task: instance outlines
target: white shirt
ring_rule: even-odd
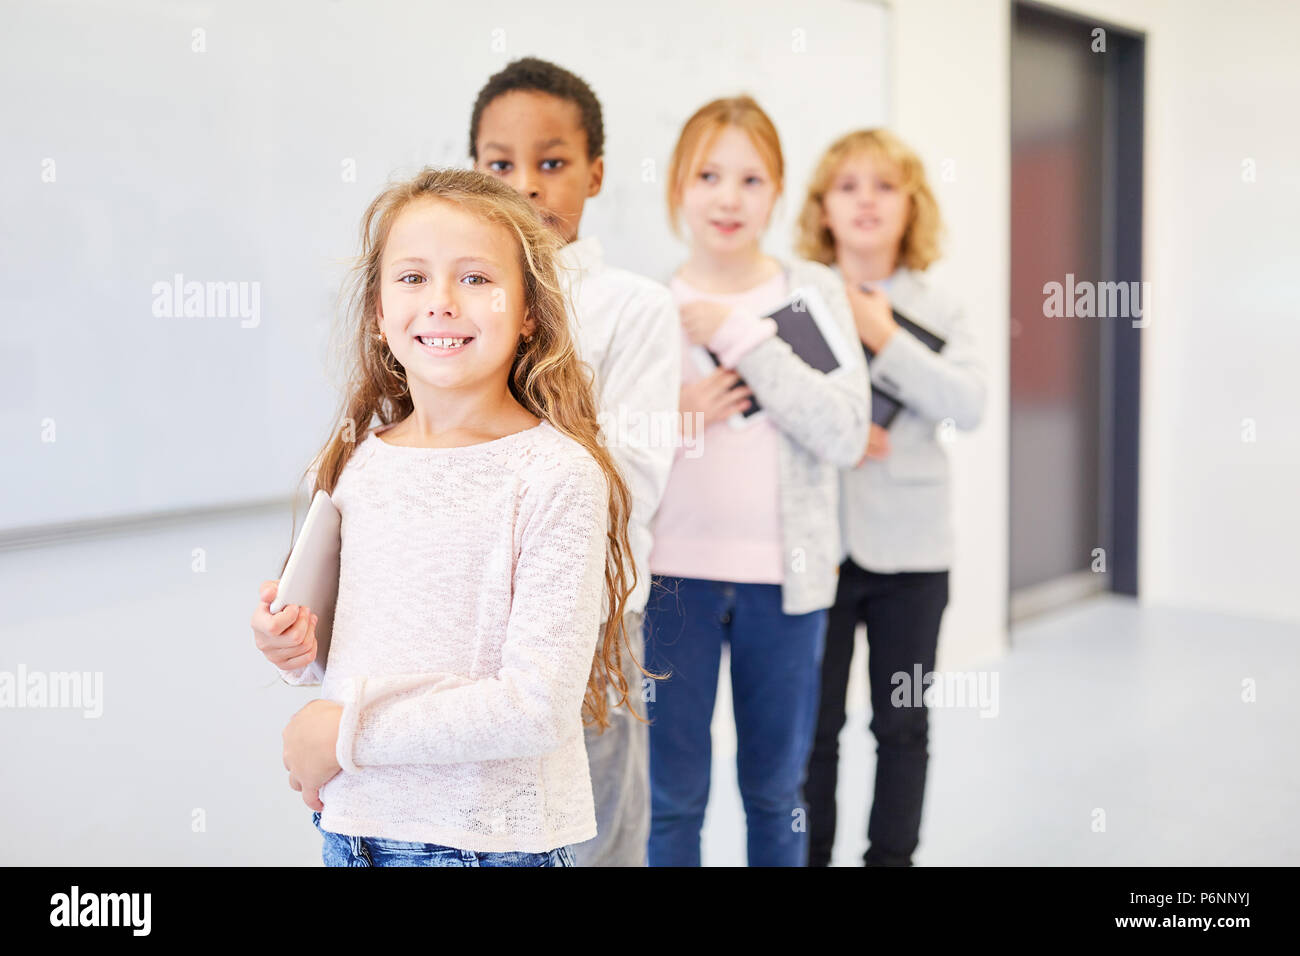
[[[650,588],[649,557],[652,545],[651,524],[666,486],[680,438],[677,429],[681,375],[680,321],[670,290],[648,278],[605,264],[599,240],[591,236],[573,241],[560,252],[561,280],[571,301],[580,356],[595,371],[596,400],[607,445],[633,497],[628,533],[638,580],[625,609],[630,612],[645,610]]]
[[[349,458],[332,495],[342,519],[339,593],[322,697],[343,705],[335,756],[343,770],[321,788],[323,830],[351,835],[430,843],[481,852],[544,852],[597,835],[582,719],[582,705],[599,634],[607,550],[608,490],[603,471],[581,445],[544,423],[494,441],[456,448],[394,447],[370,432]],[[312,680],[312,669],[281,673],[293,684]]]

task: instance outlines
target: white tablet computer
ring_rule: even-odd
[[[302,528],[296,540],[280,580],[275,600],[269,608],[273,614],[290,605],[305,606],[318,616],[316,628],[317,656],[313,663],[323,675],[326,666],[338,589],[340,568],[341,526],[340,514],[327,492],[321,490],[316,492]]]
[[[812,286],[796,289],[780,306],[766,315],[777,323],[777,335],[789,344],[794,352],[811,367],[828,375],[840,372],[856,358],[848,352],[856,344],[843,342],[844,336],[834,323],[829,308],[818,290]],[[732,427],[743,428],[762,414],[762,409],[755,395],[748,410],[731,416],[729,423]],[[693,349],[696,363],[702,372],[712,373],[719,364],[715,355],[702,345]],[[736,387],[745,384],[742,379]]]

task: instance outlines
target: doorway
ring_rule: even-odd
[[[1011,49],[1011,129],[1010,552],[1010,615],[1013,622],[1104,590],[1137,595],[1137,538],[1140,335],[1146,305],[1141,280],[1144,36],[1036,3],[1014,2]]]

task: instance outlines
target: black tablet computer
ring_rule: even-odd
[[[774,320],[777,325],[777,336],[786,342],[799,357],[811,367],[828,375],[847,365],[848,357],[844,353],[843,335],[832,323],[830,311],[822,297],[814,287],[797,290],[777,308],[765,316]],[[750,408],[731,417],[730,424],[742,428],[747,421],[763,411],[756,396],[752,396]],[[716,355],[705,347],[697,347],[697,363],[702,371],[711,372],[720,364]],[[733,387],[740,387],[745,384],[743,380]]]
[[[905,405],[892,391],[878,384],[873,376],[872,381],[872,423],[888,430]],[[893,318],[902,330],[912,335],[936,353],[941,351],[946,344],[946,340],[900,313],[896,310],[892,310]],[[863,344],[863,350],[869,365],[876,355]]]

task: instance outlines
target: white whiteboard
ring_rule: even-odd
[[[869,0],[813,0],[801,4],[673,0],[637,6],[600,2],[414,3],[335,2],[110,4],[73,2],[8,5],[0,50],[5,148],[0,153],[0,277],[3,471],[0,529],[257,501],[287,495],[328,430],[337,402],[327,360],[328,332],[346,259],[356,252],[360,214],[383,182],[426,165],[465,165],[472,98],[489,75],[520,55],[548,58],[586,78],[602,101],[607,129],[604,191],[588,205],[581,234],[599,236],[611,262],[663,280],[685,253],[666,225],[661,177],[682,122],[711,98],[749,91],[775,119],[787,156],[787,192],[767,240],[772,252],[787,253],[803,187],[819,152],[842,131],[887,121],[887,9]],[[205,298],[205,317],[159,316],[156,286],[236,282],[259,296],[257,320]]]

